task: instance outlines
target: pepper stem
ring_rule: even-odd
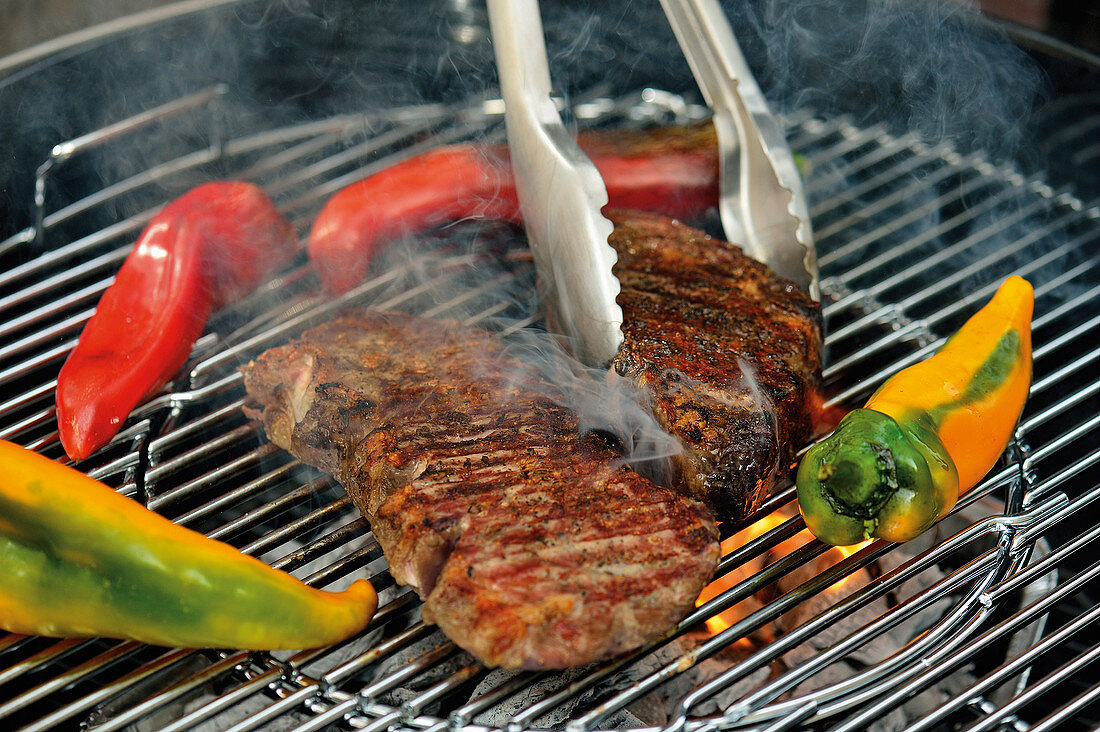
[[[863,520],[870,520],[899,487],[897,471],[891,448],[879,442],[866,440],[847,444],[845,450],[823,455],[817,476],[825,497],[839,514]]]

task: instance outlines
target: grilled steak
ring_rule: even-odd
[[[300,340],[268,351],[243,369],[251,409],[258,409],[270,439],[302,460],[335,475],[372,526],[397,581],[412,586],[425,600],[424,617],[487,664],[516,668],[561,668],[611,657],[653,640],[686,613],[715,568],[718,554],[716,528],[708,510],[695,501],[654,484],[623,466],[618,454],[594,434],[580,435],[575,414],[554,399],[554,390],[533,369],[509,355],[500,339],[484,331],[405,315],[363,311],[348,314],[306,333]]]
[[[620,257],[614,270],[622,286],[618,300],[623,310],[625,341],[612,365],[621,374],[636,381],[652,394],[652,410],[663,427],[682,441],[685,451],[673,458],[687,492],[708,505],[721,520],[742,518],[761,503],[778,472],[790,466],[797,448],[810,436],[813,399],[821,390],[821,319],[819,307],[794,285],[732,246],[667,218],[631,212],[611,212],[615,229],[610,241]]]

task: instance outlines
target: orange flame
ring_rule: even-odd
[[[749,561],[744,566],[733,569],[725,575],[718,577],[704,587],[694,605],[699,607],[733,587],[747,577],[763,569],[766,559],[762,556]],[[761,519],[721,542],[720,553],[724,557],[736,549],[776,528],[790,517],[780,510]],[[751,613],[753,598],[748,598],[704,621],[708,632],[712,635],[720,633]],[[871,543],[874,539],[868,539],[855,545],[844,547],[833,547],[821,557],[820,571],[845,559]],[[772,553],[787,554],[811,541],[813,537],[809,531],[804,529],[793,537],[781,543],[773,549]],[[838,591],[863,576],[863,572],[856,572],[835,582],[827,591]]]
[[[842,559],[846,559],[848,557],[853,555],[874,541],[874,538],[868,538],[856,544],[848,546],[837,546],[833,548],[840,553]]]
[[[856,544],[848,546],[834,546],[829,553],[839,554],[839,558],[833,564],[840,562],[856,553],[874,541],[872,537]],[[828,589],[834,591],[840,590],[861,576],[861,572],[858,570],[838,580]]]
[[[720,545],[720,555],[724,557],[736,549],[774,529],[788,518],[776,513],[765,516],[741,531],[723,540]],[[716,578],[709,584],[704,587],[695,603],[696,607],[701,606],[734,586],[754,571],[751,567],[735,568],[728,573]],[[705,621],[707,629],[712,635],[720,633],[742,618],[749,614],[741,602]]]

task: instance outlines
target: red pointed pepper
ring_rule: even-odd
[[[297,239],[293,228],[257,185],[241,182],[218,182],[202,185],[170,203],[150,221],[119,271],[113,284],[106,290],[59,375],[56,400],[60,439],[69,457],[82,459],[110,441],[134,407],[159,390],[185,362],[210,313],[252,291],[269,273],[287,264],[295,254]]]
[[[330,199],[317,218],[309,236],[309,256],[327,290],[338,295],[362,282],[376,247],[401,236],[414,234],[447,222],[470,218],[519,222],[520,215],[507,147],[466,144],[438,148],[401,162],[346,187]],[[634,209],[684,218],[695,216],[716,204],[719,174],[716,141],[711,124],[682,128],[667,128],[644,132],[595,132],[579,136],[578,142],[595,163],[608,189],[610,207]]]

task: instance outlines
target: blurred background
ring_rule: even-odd
[[[171,4],[168,0],[0,0],[0,58],[49,40],[84,29],[93,24]],[[980,0],[979,4],[986,15],[1031,29],[1045,32],[1073,45],[1100,53],[1100,3],[1093,0]],[[217,4],[218,0],[194,0],[177,5]],[[971,0],[952,0],[959,3],[973,4]]]

